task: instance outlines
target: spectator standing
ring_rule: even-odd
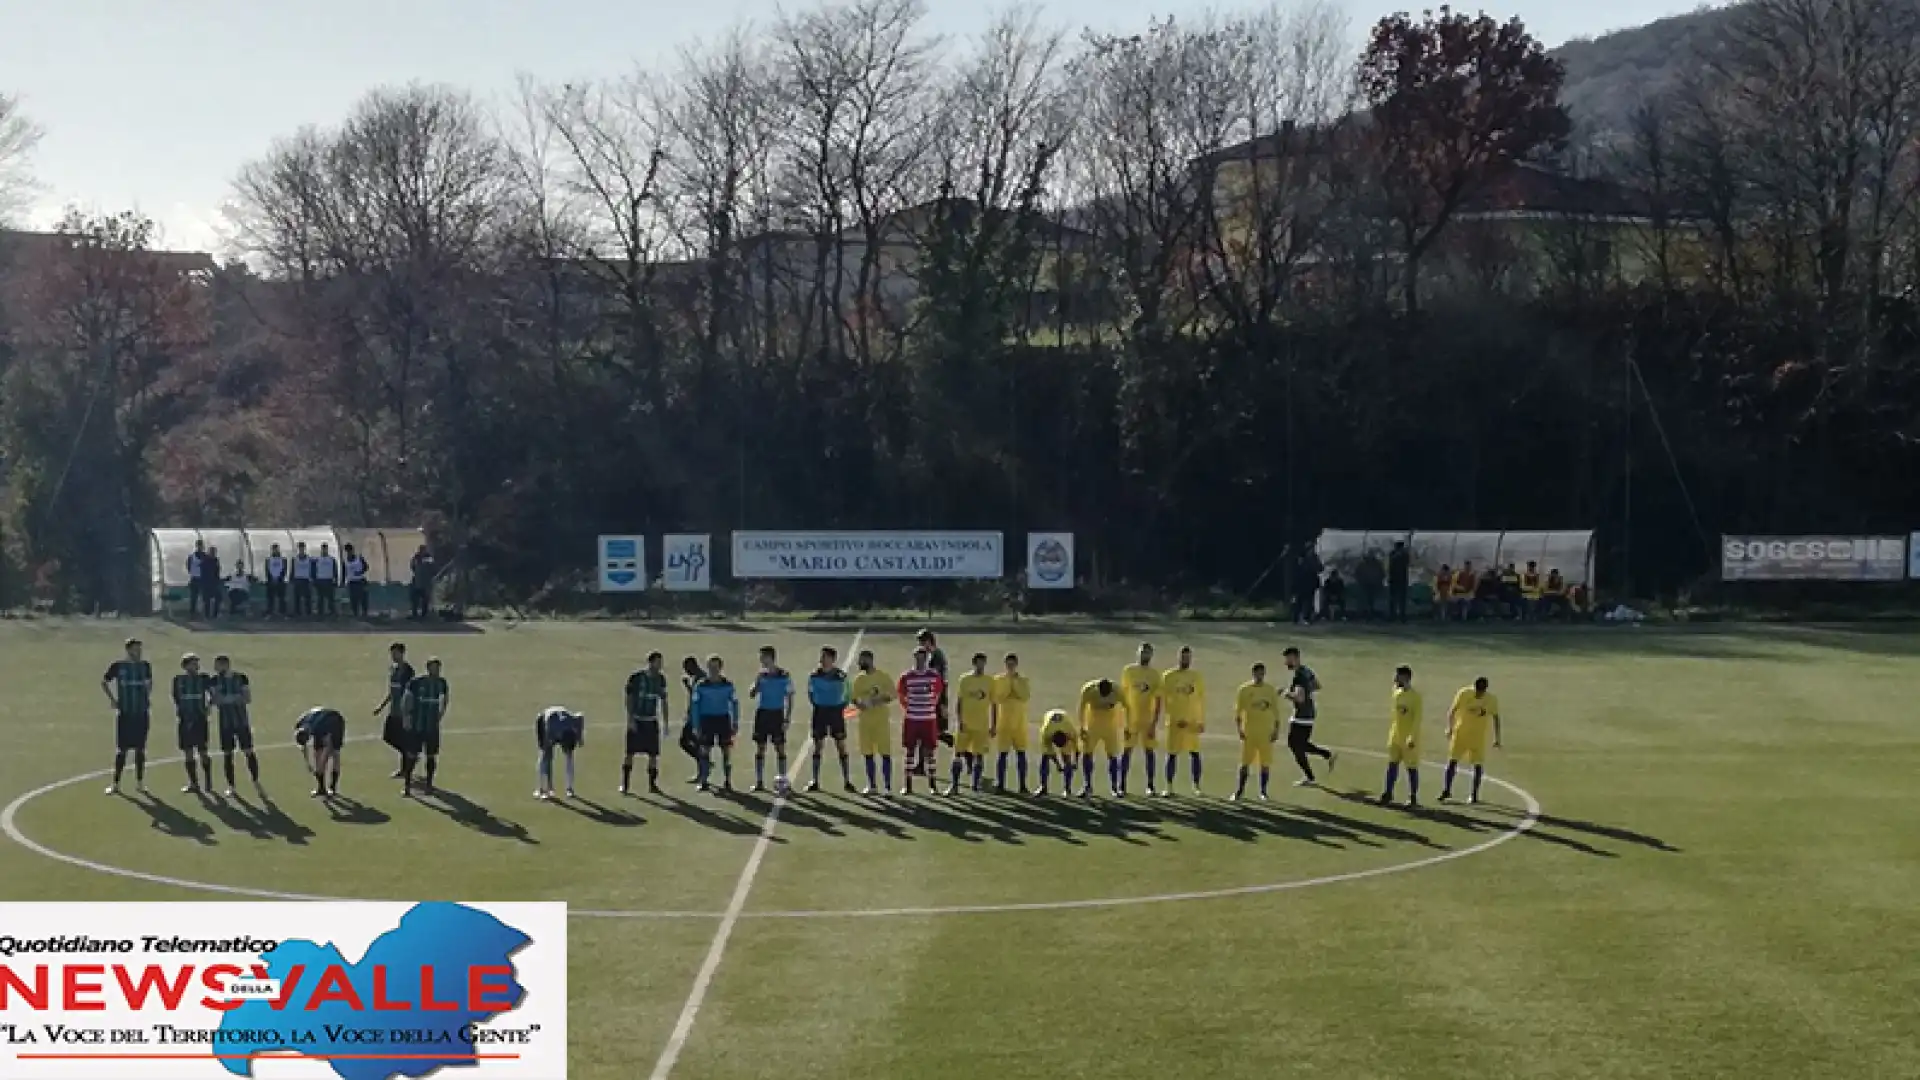
[[[217,547],[209,547],[200,562],[201,582],[200,589],[204,615],[208,618],[217,618],[221,610],[221,601],[224,585],[221,566]]]
[[[1405,542],[1396,542],[1388,556],[1387,564],[1388,618],[1394,621],[1405,622],[1408,618],[1408,595],[1410,584],[1410,555]]]
[[[225,584],[229,613],[236,617],[246,617],[250,595],[251,582],[242,563],[236,562]]]
[[[423,620],[430,617],[432,592],[436,570],[435,560],[430,550],[423,545],[415,551],[410,561],[410,583],[409,588],[411,617]]]
[[[201,613],[202,607],[201,589],[202,583],[201,564],[205,556],[204,545],[202,541],[196,539],[193,550],[186,558],[185,564],[187,574],[190,605],[189,612],[190,617],[196,617]]]
[[[356,551],[352,545],[345,545],[343,549],[344,563],[344,574],[348,591],[350,614],[354,617],[364,619],[369,617],[369,586],[368,579],[369,565],[366,559]]]
[[[1316,601],[1321,580],[1322,564],[1316,552],[1309,549],[1300,555],[1295,567],[1293,587],[1294,597],[1293,617],[1297,624],[1305,625],[1313,623],[1316,616]]]
[[[1369,621],[1376,619],[1379,615],[1378,605],[1380,593],[1386,581],[1386,568],[1377,552],[1370,549],[1364,555],[1355,572],[1355,583],[1358,589],[1362,618]]]
[[[279,544],[272,544],[265,566],[265,614],[270,618],[276,615],[283,617],[287,615],[287,586],[290,568],[288,559],[282,554]]]
[[[314,584],[318,613],[323,619],[337,616],[337,588],[340,577],[339,561],[330,553],[329,545],[322,542],[318,557],[314,561]]]
[[[311,616],[313,612],[313,593],[314,559],[309,555],[305,542],[298,542],[292,566],[293,590],[293,608],[295,616]]]

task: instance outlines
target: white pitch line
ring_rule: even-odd
[[[687,1043],[736,925],[739,921],[776,830],[780,813],[786,803],[791,784],[790,777],[788,787],[776,793],[747,862],[738,879],[726,909],[669,1038],[650,1075],[652,1080],[667,1080]],[[845,655],[856,659],[864,634],[863,630],[857,632]],[[809,736],[794,764],[810,752],[812,740]]]

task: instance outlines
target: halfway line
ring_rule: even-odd
[[[729,902],[667,1043],[650,1075],[652,1080],[667,1080],[688,1040],[724,954],[732,933],[744,910],[753,885],[776,830],[780,813],[788,798],[787,789],[776,793],[749,858],[738,879]],[[856,658],[864,634],[863,630],[857,633],[845,655]],[[801,753],[791,760],[797,765],[810,751],[812,739],[801,745]]]

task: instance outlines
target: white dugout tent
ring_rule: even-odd
[[[1594,530],[1489,532],[1485,531],[1433,532],[1414,530],[1363,531],[1353,530],[1323,530],[1316,543],[1316,551],[1327,568],[1338,568],[1349,580],[1366,553],[1371,550],[1384,559],[1397,541],[1407,543],[1411,558],[1411,582],[1430,586],[1442,564],[1457,569],[1469,561],[1478,569],[1536,563],[1542,574],[1558,568],[1570,586],[1585,586],[1592,593],[1595,582]]]
[[[283,529],[223,529],[163,528],[150,530],[149,550],[152,610],[161,614],[188,602],[187,558],[197,542],[218,551],[224,575],[232,573],[237,560],[255,580],[263,578],[265,562],[274,544],[290,559],[298,544],[305,543],[310,554],[317,554],[324,543],[337,557],[345,545],[351,545],[369,562],[369,578],[375,587],[377,607],[383,603],[378,594],[381,587],[405,587],[414,553],[426,545],[423,529],[357,529],[326,526]]]

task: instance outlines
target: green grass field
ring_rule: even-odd
[[[1542,805],[1536,828],[1471,854],[1525,820],[1522,795],[1489,785],[1489,805],[1414,814],[1367,805],[1382,779],[1378,755],[1347,753],[1327,790],[1295,790],[1279,768],[1273,805],[1226,805],[1236,750],[1228,738],[1208,743],[1208,798],[1089,804],[988,795],[888,804],[837,794],[799,797],[783,808],[672,1076],[740,1080],[763,1077],[1063,1078],[1920,1077],[1920,717],[1915,708],[1920,635],[1839,631],[1557,630],[1400,635],[1219,626],[1073,627],[947,633],[949,654],[1021,652],[1040,706],[1065,705],[1082,680],[1119,670],[1138,638],[1194,646],[1209,681],[1212,732],[1232,731],[1224,709],[1248,665],[1298,641],[1325,684],[1321,741],[1370,753],[1382,747],[1391,666],[1411,663],[1428,700],[1428,756],[1443,753],[1439,714],[1456,686],[1485,673],[1503,699],[1507,740],[1491,769]],[[856,627],[693,629],[551,624],[412,637],[416,658],[439,654],[455,690],[439,800],[403,801],[385,747],[362,741],[347,750],[344,811],[310,801],[292,749],[269,749],[262,758],[275,811],[183,796],[178,764],[153,767],[153,800],[106,798],[98,778],[55,788],[20,807],[16,826],[38,844],[102,865],[239,888],[379,899],[568,900],[577,914],[571,929],[571,1075],[586,1080],[652,1075],[769,814],[764,798],[693,794],[684,757],[668,748],[665,797],[619,797],[616,725],[624,674],[647,652],[726,655],[739,672],[764,640],[800,671],[822,642],[846,647]],[[130,628],[140,632],[163,679],[184,651],[229,652],[253,678],[262,743],[281,745],[298,709],[320,701],[348,711],[354,736],[374,736],[388,634],[206,634],[152,623],[0,623],[0,801],[110,764],[112,725],[96,684]],[[0,841],[0,900],[240,900],[91,871]],[[535,803],[530,717],[550,702],[582,707],[591,718],[578,803]],[[1297,887],[1181,901],[1041,907],[1283,884]],[[884,629],[863,637],[896,672],[910,646],[906,634]],[[171,718],[156,708],[154,754],[170,758]],[[899,914],[898,909],[1011,907],[1015,910]],[[1305,884],[1420,861],[1407,871]]]

